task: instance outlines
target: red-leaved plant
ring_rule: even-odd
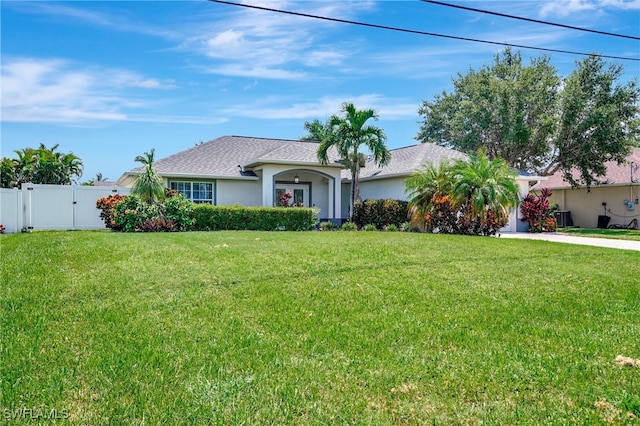
[[[528,194],[524,199],[521,205],[522,220],[528,222],[529,226],[529,232],[554,232],[558,226],[554,214],[554,210],[551,206],[548,200],[552,193],[551,189],[543,188],[540,195],[536,196],[532,194]]]

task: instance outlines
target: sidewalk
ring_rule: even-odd
[[[548,241],[561,243],[585,245],[591,246],[640,251],[640,241],[635,241],[585,237],[580,237],[572,236],[560,233],[525,233],[517,232],[515,233],[509,232],[507,233],[502,233],[500,237],[503,238],[512,238],[531,239]]]

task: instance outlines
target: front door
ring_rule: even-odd
[[[275,187],[275,205],[282,205],[283,201],[285,201],[290,205],[309,207],[309,184],[281,184],[277,183]],[[289,193],[292,197],[282,195]]]

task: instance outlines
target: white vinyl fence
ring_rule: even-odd
[[[0,224],[4,225],[6,233],[14,233],[23,230],[74,230],[105,229],[104,223],[100,217],[100,210],[96,208],[96,201],[100,198],[113,194],[126,195],[130,192],[129,188],[118,187],[57,185],[23,184],[21,189],[0,189]]]

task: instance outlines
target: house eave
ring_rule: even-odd
[[[595,184],[590,187],[590,189],[616,187],[640,186],[640,182],[629,182],[625,183],[615,183]],[[582,185],[575,187],[568,186],[545,186],[545,188],[552,190],[572,190],[587,189],[587,187]]]
[[[238,175],[234,176],[224,175],[200,174],[196,173],[157,173],[163,178],[196,179],[219,180],[245,180],[254,181],[259,180],[259,176],[246,176]],[[125,175],[134,176],[139,175],[141,172],[126,172]]]
[[[270,164],[279,165],[291,165],[295,166],[318,167],[345,168],[345,166],[340,163],[334,163],[322,164],[318,162],[308,162],[288,160],[275,160],[255,159],[257,160],[252,160],[241,165],[243,169],[248,168],[250,169]]]

